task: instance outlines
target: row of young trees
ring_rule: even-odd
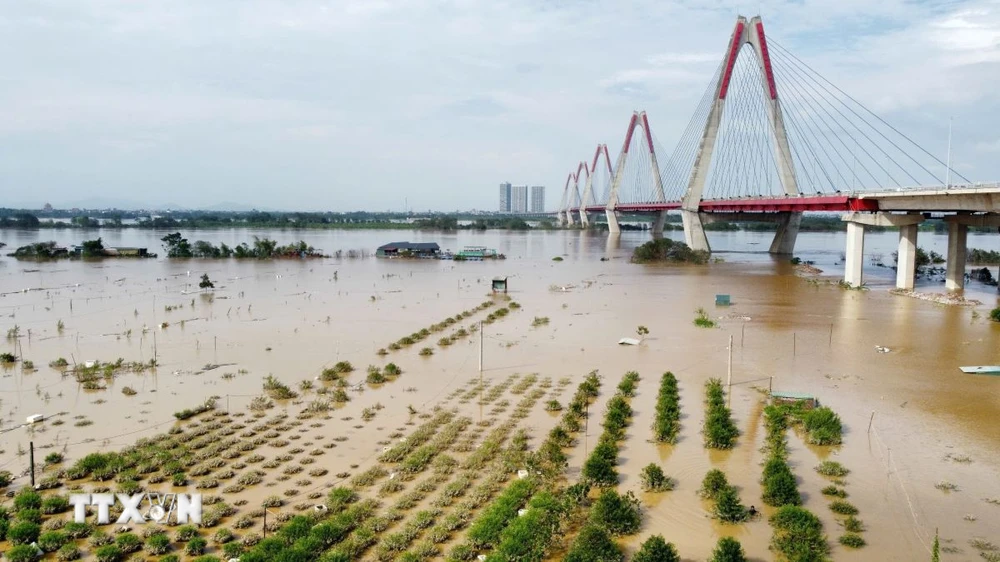
[[[735,444],[739,432],[732,419],[730,409],[726,406],[724,393],[721,380],[717,378],[712,378],[707,381],[705,385],[706,401],[706,415],[703,429],[704,443],[707,448],[720,449],[731,449]]]
[[[667,372],[662,375],[656,406],[655,419],[653,425],[654,441],[661,443],[676,443],[680,427],[680,411],[678,386],[676,377],[671,372]]]

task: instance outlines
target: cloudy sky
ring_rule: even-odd
[[[607,142],[614,158],[632,110],[647,109],[657,140],[668,148],[676,142],[720,61],[737,11],[762,13],[769,34],[837,84],[942,157],[946,151],[948,118],[954,117],[954,166],[973,180],[1000,180],[1000,3],[994,1],[808,0],[737,3],[647,0],[147,0],[9,0],[0,13],[0,206],[97,203],[208,207],[226,203],[277,209],[371,210],[495,208],[499,181],[548,185],[548,206],[556,206],[567,173],[600,142]]]

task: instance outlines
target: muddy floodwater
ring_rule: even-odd
[[[391,240],[435,241],[448,250],[483,244],[507,255],[504,261],[470,262],[360,258],[261,261],[164,259],[158,231],[99,231],[106,246],[142,246],[161,254],[161,258],[35,263],[0,257],[0,328],[18,333],[0,342],[0,350],[34,362],[34,371],[9,363],[0,371],[0,468],[18,475],[13,487],[25,485],[29,442],[35,443],[36,461],[53,451],[62,452],[69,463],[93,451],[115,450],[178,425],[172,414],[215,396],[217,410],[244,413],[270,374],[301,394],[297,399],[280,401],[266,414],[295,413],[316,396],[317,376],[340,360],[353,363],[347,402],[336,409],[315,442],[339,440],[311,465],[330,472],[298,486],[293,479],[241,494],[251,502],[294,486],[303,491],[327,485],[339,472],[357,473],[372,465],[388,440],[418,413],[442,404],[477,422],[490,412],[456,393],[479,381],[480,343],[478,333],[439,347],[438,335],[380,358],[379,348],[490,299],[490,279],[508,276],[509,296],[522,307],[484,328],[483,382],[496,386],[513,374],[573,380],[559,399],[565,402],[586,373],[597,369],[605,380],[594,408],[601,410],[624,372],[635,369],[643,377],[632,405],[636,413],[619,456],[620,491],[634,490],[645,502],[642,532],[620,541],[631,550],[652,534],[662,534],[686,560],[705,560],[720,536],[736,536],[753,560],[770,560],[768,515],[744,525],[720,526],[696,492],[707,469],[720,468],[739,489],[744,503],[760,508],[764,390],[810,393],[839,414],[846,428],[841,447],[812,447],[790,433],[790,463],[807,507],[822,519],[834,560],[925,560],[938,528],[947,560],[981,560],[972,539],[1000,542],[1000,377],[964,375],[959,365],[1000,365],[1000,324],[988,321],[989,310],[999,305],[996,288],[973,284],[965,293],[983,305],[953,308],[890,293],[894,271],[866,264],[868,291],[842,290],[832,283],[842,274],[843,233],[800,234],[796,254],[824,272],[805,276],[788,262],[765,254],[771,235],[741,232],[709,234],[719,262],[703,266],[644,266],[627,263],[632,249],[647,239],[644,233],[627,233],[612,243],[602,234],[565,231],[516,233],[335,231],[185,231],[189,239],[235,244],[265,235],[283,244],[303,239],[326,252],[373,249]],[[708,451],[702,445],[703,383],[712,376],[726,380],[731,336],[732,411],[742,435],[733,451]],[[836,543],[843,531],[820,490],[829,483],[812,468],[828,458],[850,468],[845,486],[865,525],[866,547],[853,551]],[[681,399],[681,437],[676,445],[655,445],[650,428],[660,375],[669,370],[678,375]],[[90,391],[49,363],[62,356],[72,366],[91,361],[148,361],[156,357],[156,369],[119,375]],[[97,236],[93,231],[0,231],[5,253],[28,243],[53,239],[66,246]],[[640,494],[639,470],[654,461],[678,482],[673,492]],[[574,482],[601,429],[594,415],[586,432],[571,451],[567,477]],[[538,405],[523,422],[536,446],[559,418]],[[403,369],[401,377],[385,385],[364,385],[365,367],[390,361]],[[865,250],[891,264],[897,234],[869,234]],[[1000,235],[969,235],[970,248],[1000,249]],[[920,233],[919,246],[945,254],[946,236]],[[635,337],[638,324],[650,329],[640,346],[619,346],[620,337]],[[709,330],[692,325],[698,307],[720,324]],[[941,281],[919,281],[917,291],[944,292]],[[197,288],[204,272],[216,283],[209,293]],[[715,294],[731,294],[732,306],[715,307]],[[22,427],[27,416],[44,414],[45,422]],[[454,327],[478,325],[476,315]]]

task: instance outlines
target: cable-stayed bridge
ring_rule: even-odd
[[[592,157],[577,164],[567,178],[557,217],[563,224],[588,226],[603,212],[611,235],[620,234],[620,214],[653,214],[653,234],[661,235],[668,211],[680,211],[686,243],[694,249],[711,250],[703,224],[715,221],[761,221],[777,223],[770,253],[792,254],[802,213],[814,211],[843,212],[848,227],[845,282],[861,286],[865,226],[895,226],[900,228],[897,287],[913,288],[917,227],[930,212],[949,213],[949,245],[946,284],[949,289],[962,289],[964,281],[967,228],[971,225],[1000,227],[1000,183],[974,183],[826,79],[782,45],[766,37],[761,17],[739,17],[725,48],[724,55],[688,125],[673,150],[664,150],[651,130],[649,116],[643,111],[633,112],[614,166],[605,143],[598,145]]]

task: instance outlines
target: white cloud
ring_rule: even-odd
[[[165,3],[118,0],[42,1],[10,4],[0,15],[5,45],[0,62],[0,185],[33,184],[41,197],[57,201],[80,189],[107,197],[133,198],[136,186],[170,188],[178,204],[207,205],[226,199],[233,184],[259,206],[288,206],[288,201],[311,201],[320,206],[383,209],[407,196],[421,207],[493,207],[496,182],[503,180],[551,185],[553,206],[566,173],[603,141],[615,152],[633,109],[647,109],[657,137],[669,147],[683,129],[719,63],[734,20],[731,8],[712,2],[667,3],[642,0],[624,6],[596,0],[540,3],[532,0],[293,0],[177,0]],[[999,119],[993,99],[1000,84],[1000,14],[990,0],[965,0],[942,6],[915,5],[905,0],[777,0],[761,5],[768,32],[834,82],[905,128],[956,117],[956,153],[982,154],[973,167],[985,179],[1000,177],[1000,166],[974,147],[994,141]],[[928,143],[938,143],[932,127],[925,127]]]

